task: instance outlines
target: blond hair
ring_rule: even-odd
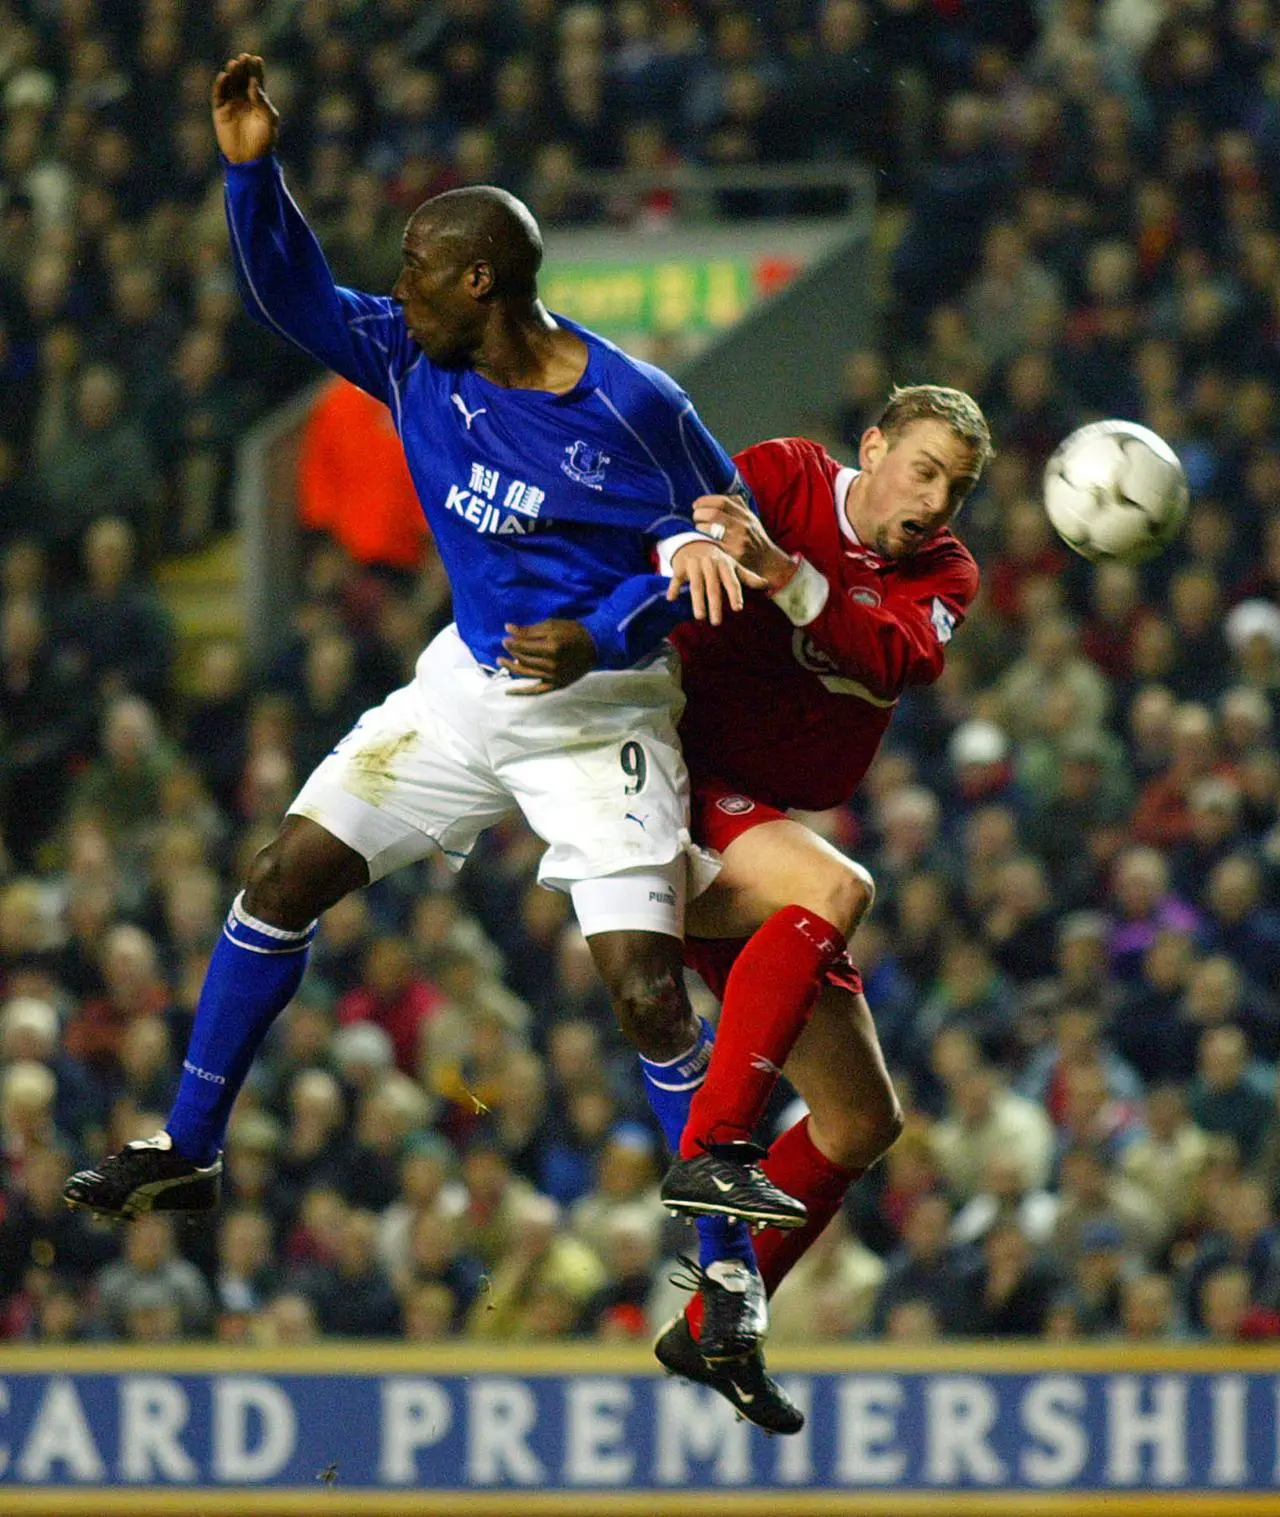
[[[933,385],[894,386],[887,403],[875,424],[892,445],[912,423],[922,420],[937,420],[948,426],[955,436],[973,450],[979,471],[985,468],[994,453],[989,427],[981,408],[969,394],[957,389]]]

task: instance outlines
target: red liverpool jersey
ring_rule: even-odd
[[[681,655],[688,703],[680,726],[693,785],[711,779],[778,808],[823,809],[848,801],[869,766],[904,688],[932,683],[942,670],[945,646],[977,592],[978,569],[967,548],[947,530],[905,560],[885,559],[859,542],[845,512],[845,497],[856,470],[842,466],[813,441],[789,437],[759,443],[735,457],[771,538],[788,553],[802,555],[809,565],[774,598],[748,591],[746,607],[719,627],[686,621],[671,636]]]

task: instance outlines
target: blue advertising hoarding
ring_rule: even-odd
[[[0,1350],[0,1511],[255,1511],[479,1511],[587,1510],[646,1511],[898,1512],[944,1510],[1280,1512],[1280,1352],[1266,1348],[1224,1351],[1072,1346],[992,1347],[949,1344],[906,1350],[887,1345],[773,1354],[777,1369],[809,1419],[799,1437],[771,1439],[742,1422],[712,1393],[654,1372],[644,1353],[583,1346],[555,1349],[336,1345],[287,1353],[232,1348]]]

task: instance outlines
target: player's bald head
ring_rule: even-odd
[[[447,191],[425,202],[413,212],[406,229],[405,244],[426,252],[447,253],[460,267],[484,261],[493,271],[493,293],[501,298],[532,298],[536,293],[536,281],[543,254],[542,238],[536,219],[524,203],[505,190],[492,186],[476,186]]]

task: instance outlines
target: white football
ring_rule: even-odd
[[[1189,493],[1184,470],[1170,446],[1152,430],[1125,420],[1107,420],[1083,426],[1066,437],[1047,462],[1044,475],[1044,503],[1050,521],[1066,545],[1089,560],[1136,563],[1161,551],[1181,529],[1188,511]]]

